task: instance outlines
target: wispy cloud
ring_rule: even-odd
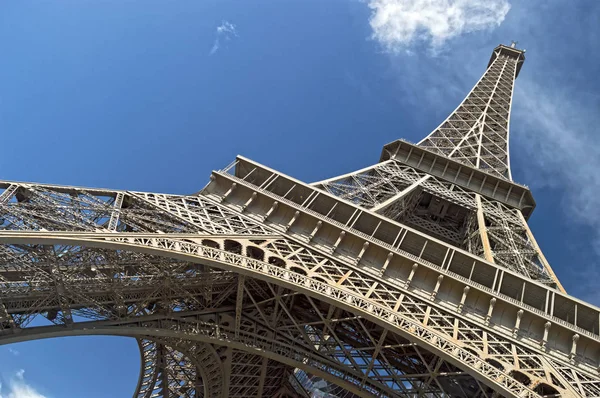
[[[223,42],[231,40],[233,38],[238,36],[237,31],[235,25],[227,21],[222,21],[221,25],[216,28],[216,35],[214,43],[208,55],[214,55],[222,46]]]
[[[415,42],[429,42],[434,50],[450,39],[466,33],[493,28],[501,24],[510,8],[509,3],[505,0],[369,0],[368,4],[372,11],[370,24],[373,31],[372,37],[378,41],[386,51],[395,52],[406,49]]]
[[[588,256],[587,261],[576,266],[553,265],[563,273],[571,273],[570,279],[582,281],[569,292],[600,306],[600,296],[596,284],[599,277],[600,233],[600,148],[597,140],[600,123],[600,116],[597,112],[600,99],[579,86],[564,86],[565,79],[555,78],[561,69],[574,66],[566,64],[543,68],[541,58],[546,57],[556,62],[555,54],[561,50],[564,59],[593,52],[600,41],[600,31],[595,28],[595,20],[568,6],[549,7],[541,11],[538,2],[517,5],[505,22],[514,27],[509,31],[525,33],[532,51],[532,61],[526,62],[525,69],[532,67],[533,57],[537,57],[534,73],[522,73],[517,82],[511,124],[511,152],[527,162],[519,167],[519,172],[525,174],[524,181],[535,191],[543,189],[556,195],[563,204],[556,215],[563,218],[559,225],[569,224],[584,232],[580,242],[571,241],[570,245],[581,245],[586,250],[577,249],[581,256]],[[503,23],[511,7],[507,0],[368,0],[371,13],[372,36],[387,52],[403,54],[397,66],[401,71],[401,87],[406,97],[418,104],[429,104],[433,110],[446,106],[457,82],[462,95],[453,97],[452,102],[460,99],[480,74],[480,59],[462,45],[452,45],[453,57],[460,57],[462,62],[452,62],[444,53],[441,57],[421,59],[428,56],[416,48],[425,46],[435,50],[452,38],[466,39],[465,34],[476,31],[493,29]],[[563,32],[559,37],[555,35],[551,51],[546,47],[548,35],[558,31]],[[551,16],[559,16],[558,20],[574,29],[558,29]],[[445,82],[441,90],[428,92],[440,86],[438,82]],[[578,43],[576,50],[571,43]],[[526,22],[527,29],[520,28]]]
[[[15,349],[14,349],[10,347],[8,347],[8,350],[12,355],[17,356],[21,353]]]
[[[0,384],[0,398],[47,398],[46,396],[41,394],[37,391],[25,381],[24,376],[25,371],[23,369],[19,369],[15,374],[6,387]]]
[[[514,138],[519,141],[520,147],[528,153],[535,167],[524,172],[534,174],[527,178],[539,186],[564,187],[570,213],[578,221],[593,225],[600,225],[600,183],[600,147],[589,143],[594,142],[597,131],[594,126],[600,126],[600,116],[588,110],[584,104],[578,104],[574,97],[564,98],[558,87],[546,88],[531,80],[522,80],[516,88],[516,100],[520,105],[516,110],[514,115],[519,124],[519,135]]]
[[[520,104],[515,109],[514,118],[519,131],[515,138],[519,150],[524,152],[529,166],[523,170],[532,188],[551,188],[560,193],[563,213],[566,222],[586,228],[586,242],[581,242],[591,251],[590,255],[600,255],[600,211],[600,148],[597,144],[597,136],[600,124],[600,116],[584,103],[580,103],[572,93],[564,93],[560,87],[554,86],[549,88],[534,80],[526,79],[518,83],[515,99]],[[574,293],[584,299],[600,306],[600,293],[597,288],[597,281],[600,274],[597,260],[580,264],[576,267],[569,267],[569,272],[580,275],[575,276],[581,281]]]

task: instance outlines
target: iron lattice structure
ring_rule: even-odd
[[[501,45],[495,49],[486,72],[456,111],[417,146],[401,140],[385,145],[379,163],[368,168],[309,185],[240,156],[224,170],[212,172],[210,183],[196,195],[174,195],[1,181],[0,258],[0,344],[61,336],[88,335],[119,335],[137,338],[141,354],[141,371],[134,397],[450,397],[593,397],[600,396],[600,310],[566,294],[541,252],[526,222],[536,204],[528,188],[511,181],[508,151],[508,127],[513,85],[524,60],[523,50]]]

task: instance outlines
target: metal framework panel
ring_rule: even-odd
[[[511,181],[508,148],[508,121],[514,83],[524,59],[522,50],[501,45],[495,49],[486,72],[456,111],[417,146],[399,140],[385,147],[380,162],[365,169],[309,185],[242,157],[212,175],[209,185],[195,195],[177,195],[0,181],[0,345],[49,337],[108,334],[134,337],[138,340],[142,364],[135,397],[423,397],[600,397],[600,309],[567,295],[534,239],[526,221],[536,204],[527,188]],[[34,317],[44,317],[52,326],[31,326]]]

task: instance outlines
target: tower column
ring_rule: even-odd
[[[485,223],[484,213],[480,194],[476,194],[475,199],[477,206],[477,220],[479,232],[480,237],[483,248],[484,258],[488,261],[494,263],[494,260],[489,239],[488,237],[487,230]]]

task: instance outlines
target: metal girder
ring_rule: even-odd
[[[474,339],[474,332],[480,332],[481,328],[458,318],[454,322],[451,314],[424,302],[413,294],[401,293],[401,301],[388,302],[398,308],[392,312],[387,311],[381,297],[398,297],[399,293],[383,293],[391,287],[386,283],[380,283],[373,291],[372,296],[368,301],[361,297],[362,285],[369,289],[375,281],[369,282],[367,274],[353,272],[349,277],[341,264],[334,262],[323,262],[321,256],[307,249],[299,250],[299,246],[283,239],[275,240],[268,244],[261,242],[267,260],[274,257],[281,258],[287,253],[297,253],[293,259],[285,260],[285,264],[272,264],[220,249],[226,247],[225,240],[218,240],[215,236],[215,242],[220,243],[218,248],[187,242],[176,241],[168,238],[148,240],[140,237],[140,243],[145,242],[155,248],[168,247],[172,250],[176,248],[183,253],[193,253],[204,256],[214,268],[224,267],[219,263],[223,262],[270,275],[286,286],[294,286],[293,290],[305,290],[309,288],[315,292],[322,291],[322,295],[314,296],[344,307],[348,305],[355,311],[362,311],[371,318],[376,314],[390,327],[389,322],[397,327],[392,329],[399,333],[406,333],[427,349],[442,350],[447,355],[454,357],[454,367],[471,363],[471,372],[475,368],[490,374],[481,380],[486,384],[499,377],[504,381],[503,388],[519,388],[519,395],[528,391],[535,396],[532,390],[528,390],[526,386],[516,383],[509,375],[512,371],[503,371],[485,361],[480,354],[474,354],[490,344],[489,340],[494,333],[487,331],[478,337],[482,342],[480,346]],[[335,329],[336,337],[331,340],[331,330],[320,315],[316,314],[316,318],[303,325],[311,327],[311,334],[320,329],[313,327],[319,324],[323,325],[326,334],[318,339],[320,350],[332,358],[345,358],[342,362],[357,369],[361,369],[361,364],[366,368],[371,361],[363,359],[358,362],[355,355],[361,357],[359,352],[349,352],[347,346],[339,336],[339,332]],[[509,367],[514,361],[505,359],[506,355],[513,355],[514,343],[507,344],[507,338],[499,336],[497,341],[503,343],[495,348],[499,353],[490,357],[494,364],[502,363],[502,367]],[[307,269],[314,264],[321,264],[320,272],[310,277],[293,270],[302,268]],[[232,297],[232,314],[230,323],[235,337],[235,297]],[[237,240],[247,252],[257,252],[248,249],[252,244],[242,240]],[[315,311],[315,305],[310,305],[302,312],[307,314]],[[549,380],[537,378],[538,383],[548,384]],[[152,310],[163,311],[165,306],[158,305]],[[447,333],[448,337],[444,338],[442,334],[431,340],[437,333]],[[330,284],[319,281],[334,277]],[[528,370],[524,367],[520,367],[519,372],[527,374]],[[454,335],[457,321],[459,326],[459,335]],[[345,316],[342,320],[347,323],[352,317]],[[340,280],[344,277],[344,282],[340,285],[334,275]],[[22,332],[17,337],[22,338],[28,336]],[[274,302],[278,302],[277,295],[272,295]],[[471,315],[476,315],[477,311],[474,307]],[[303,323],[295,323],[294,329]],[[7,335],[6,339],[11,340],[12,335]],[[297,339],[302,335],[295,335],[293,339]],[[230,249],[237,246],[229,244]],[[106,238],[101,241],[108,244]],[[311,339],[312,345],[317,340]],[[398,382],[398,387],[405,384]],[[352,293],[356,289],[357,296]],[[531,351],[528,356],[535,355]],[[265,314],[268,320],[272,318]],[[452,342],[459,341],[461,345]],[[464,327],[465,333],[460,332]],[[481,324],[486,323],[483,318]],[[424,337],[431,333],[431,337]],[[301,356],[306,357],[306,353]]]
[[[236,184],[236,201],[243,202],[251,195],[261,202],[260,206],[247,208],[245,212],[250,216],[265,220],[272,226],[283,225],[279,231],[317,249],[336,254],[341,258],[361,264],[370,269],[386,266],[390,262],[384,257],[398,255],[434,270],[440,270],[453,278],[459,277],[468,279],[519,302],[526,308],[531,305],[537,309],[560,319],[559,324],[573,324],[572,310],[585,308],[586,317],[578,317],[576,333],[590,333],[597,336],[600,313],[597,308],[580,302],[575,303],[575,299],[554,289],[555,283],[542,267],[533,262],[523,263],[532,260],[530,249],[505,251],[500,251],[495,259],[503,264],[493,264],[414,229],[385,217],[353,205],[245,158],[239,157],[236,163],[236,175],[229,174],[228,170],[213,173],[213,182],[207,186],[205,192],[212,197],[217,197]],[[512,223],[521,219],[510,212],[501,221],[518,230]],[[492,214],[500,212],[498,206],[492,206],[482,197],[483,207]],[[247,179],[247,169],[260,170]],[[296,194],[283,197],[275,192],[291,192]],[[375,266],[368,258],[379,257]],[[553,306],[551,301],[561,301],[561,306]],[[269,181],[277,180],[277,185],[263,183]],[[371,253],[365,259],[365,253]],[[496,238],[503,238],[496,233]],[[345,251],[351,256],[344,256]],[[511,262],[511,257],[518,261]],[[525,289],[529,294],[522,294]]]
[[[458,108],[437,128],[418,144],[428,150],[456,160],[469,166],[477,168],[496,176],[511,179],[508,148],[510,108],[514,84],[518,69],[524,58],[524,51],[501,46],[493,53],[493,59],[482,77]]]
[[[376,178],[372,178],[367,185],[356,184],[350,187],[342,182],[352,177],[344,176],[314,185],[332,194],[351,201],[367,209],[378,212],[390,219],[403,223],[485,258],[502,266],[544,283],[554,285],[561,289],[560,283],[534,240],[520,211],[509,207],[502,203],[464,189],[453,183],[416,170],[393,160],[388,160],[369,169],[358,171],[357,174],[366,173],[377,175],[397,186],[407,186],[402,191],[394,192],[380,191]],[[426,204],[431,209],[435,209],[432,205],[435,200],[442,200],[449,212],[454,210],[459,217],[445,214],[419,207],[423,202],[423,192],[434,198]],[[473,246],[472,235],[476,232],[484,235],[489,243],[482,251],[479,245]],[[364,200],[365,192],[378,191],[377,200]],[[502,233],[487,233],[502,225]],[[469,218],[476,216],[478,223],[469,224]],[[507,248],[510,254],[508,259],[503,258],[503,252]]]
[[[241,157],[224,170],[214,172],[207,187],[195,195],[173,195],[0,181],[0,344],[63,336],[107,334],[138,338],[142,365],[135,397],[304,397],[325,395],[340,397],[551,397],[591,397],[600,395],[600,310],[565,294],[525,222],[535,204],[527,188],[511,182],[508,155],[508,121],[513,84],[524,57],[520,50],[500,45],[495,51],[486,73],[456,111],[417,147],[397,142],[383,149],[389,153],[379,164],[311,186]],[[30,322],[37,316],[45,316],[53,325],[33,328]]]

